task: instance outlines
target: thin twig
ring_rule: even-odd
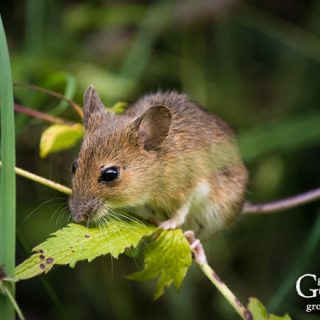
[[[72,190],[69,188],[65,186],[48,179],[42,177],[22,169],[17,167],[15,167],[15,173],[18,175],[26,178],[41,184],[56,190],[66,194],[69,195],[72,193]],[[2,165],[2,164],[1,160],[0,163],[0,169]]]
[[[32,84],[24,83],[19,83],[15,82],[14,85],[15,86],[24,87],[29,88],[36,91],[41,92],[65,101],[79,114],[82,119],[83,115],[83,112],[81,107],[76,103],[70,99],[69,99],[63,95],[54,91],[44,88]]]
[[[283,211],[297,207],[314,201],[320,200],[320,188],[312,190],[292,197],[271,202],[270,203],[254,204],[247,202],[243,205],[242,213],[247,214],[265,214]]]
[[[199,239],[196,239],[193,231],[186,231],[184,234],[186,238],[189,242],[193,255],[194,260],[198,265],[202,271],[210,281],[219,291],[230,304],[233,308],[240,316],[243,320],[252,320],[253,318],[252,314],[240,301],[225,283],[209,265],[207,261],[206,255],[202,245]]]
[[[229,303],[240,316],[242,319],[247,320],[252,320],[253,318],[252,314],[240,301],[229,288],[221,279],[217,274],[208,264],[209,263],[205,263],[200,265],[199,266],[203,272],[206,276],[211,282],[220,292]]]
[[[35,118],[48,122],[59,124],[63,124],[72,125],[76,123],[64,119],[59,117],[53,116],[52,115],[29,108],[26,107],[16,103],[14,105],[14,110],[17,112],[22,113]]]

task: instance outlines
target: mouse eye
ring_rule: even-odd
[[[101,170],[101,174],[99,180],[100,183],[105,184],[115,181],[118,178],[119,174],[119,168],[115,166],[111,166],[113,167],[103,168]]]
[[[72,168],[71,171],[72,169],[72,174],[74,174],[76,170],[77,166],[77,162],[78,164],[77,160],[74,160],[72,164]]]

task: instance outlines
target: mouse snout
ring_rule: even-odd
[[[73,220],[78,223],[83,222],[85,222],[94,218],[95,214],[98,210],[103,204],[102,200],[94,198],[85,198],[81,199],[77,197],[72,196],[69,202],[69,206],[71,211],[71,215]]]

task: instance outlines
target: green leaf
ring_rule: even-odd
[[[23,280],[48,272],[56,265],[69,265],[73,268],[77,262],[83,260],[91,261],[100,255],[111,254],[115,259],[129,248],[136,248],[140,241],[145,236],[149,236],[157,230],[154,226],[149,226],[137,221],[114,220],[110,219],[106,225],[93,228],[88,228],[82,225],[76,224],[70,224],[64,228],[52,234],[52,236],[44,242],[33,249],[34,254],[29,258],[16,267],[15,278],[16,281]],[[158,230],[149,240],[145,247],[144,270],[128,276],[129,279],[136,280],[147,280],[159,277],[155,292],[155,298],[160,297],[164,293],[164,289],[173,284],[178,291],[192,261],[190,246],[180,229],[167,231]]]
[[[77,262],[83,260],[91,261],[100,255],[104,255],[110,253],[115,259],[128,248],[137,246],[141,238],[154,232],[155,228],[135,221],[109,220],[107,225],[93,228],[88,228],[82,225],[76,224],[70,224],[64,228],[52,234],[52,236],[44,242],[33,249],[34,254],[28,259],[16,267],[15,280],[24,280],[50,271],[54,265],[69,265],[73,268]]]
[[[250,298],[248,308],[251,312],[254,318],[254,320],[266,320],[268,319],[268,315],[265,307],[264,306],[258,299],[254,298]]]
[[[129,279],[134,280],[140,280],[140,281],[158,278],[157,286],[156,286],[154,298],[157,299],[164,293],[164,289],[173,283],[178,291],[192,261],[190,246],[180,229],[177,230],[162,231],[155,240],[147,244],[145,248],[144,269],[141,271],[128,276]]]
[[[78,142],[78,140],[82,138],[84,133],[84,128],[81,124],[67,125],[58,124],[54,124],[45,130],[42,134],[40,142],[40,157],[45,158],[48,154],[71,148],[73,146]]]
[[[291,320],[291,317],[287,314],[282,317],[271,314],[268,315],[267,311],[263,304],[256,298],[250,298],[248,308],[251,312],[253,316],[253,320]]]

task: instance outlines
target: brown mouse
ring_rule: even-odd
[[[192,229],[197,237],[204,238],[213,234],[234,220],[239,214],[243,205],[248,177],[247,171],[239,155],[232,130],[225,122],[213,114],[206,111],[190,100],[186,95],[173,92],[160,92],[142,97],[122,114],[116,114],[105,108],[92,85],[86,91],[84,97],[84,124],[86,131],[79,155],[73,165],[72,192],[70,206],[73,219],[78,222],[98,221],[118,210],[123,210],[146,218],[150,217],[159,222],[160,226],[166,229],[181,227],[186,230]]]

